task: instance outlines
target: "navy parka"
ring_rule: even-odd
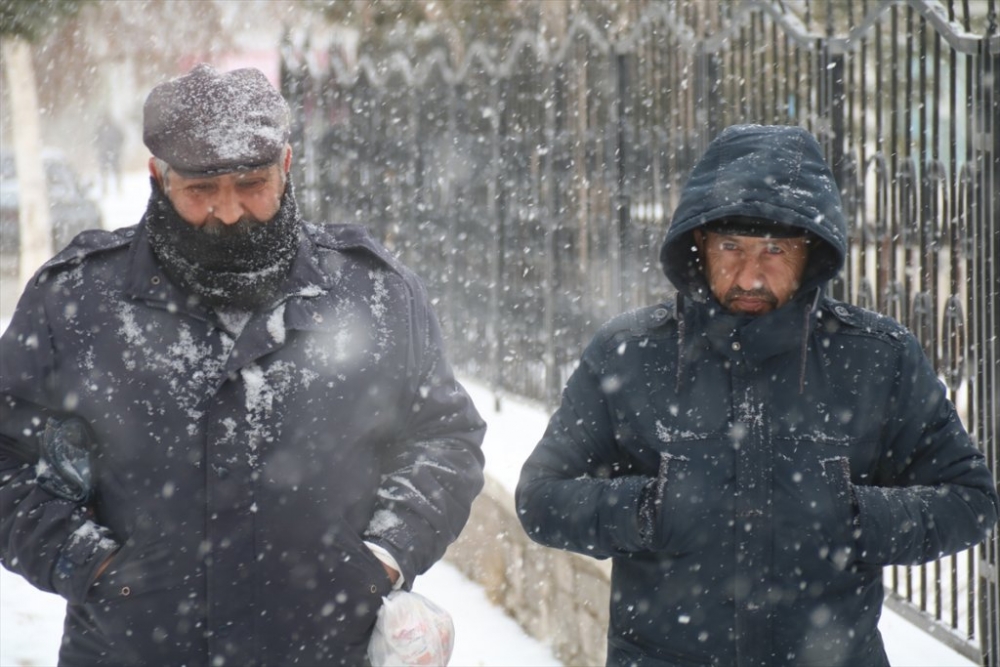
[[[840,268],[847,247],[837,187],[813,137],[797,127],[736,126],[723,132],[696,166],[675,213],[661,255],[667,275],[678,289],[676,299],[620,316],[603,327],[587,347],[540,442],[523,467],[515,501],[526,532],[541,544],[613,560],[608,665],[879,666],[887,664],[877,626],[882,603],[882,565],[923,563],[980,542],[997,521],[996,485],[916,339],[896,321],[826,297],[822,287]],[[804,282],[790,303],[759,318],[727,314],[707,290],[690,232],[709,221],[737,214],[797,225],[814,238]]]
[[[438,559],[466,522],[471,502],[481,488],[483,423],[443,357],[440,334],[421,283],[358,227],[305,227],[280,306],[255,314],[239,331],[190,301],[168,281],[152,256],[144,224],[124,230],[85,233],[39,272],[25,292],[2,340],[0,402],[0,555],[4,566],[69,601],[60,661],[66,665],[360,665],[375,616],[392,584],[364,540],[386,549],[397,560],[408,585]],[[91,457],[96,492],[83,506],[56,498],[36,484],[37,436],[48,416],[83,416],[96,435]],[[96,567],[117,549],[111,567],[95,582]]]

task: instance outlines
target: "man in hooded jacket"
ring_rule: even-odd
[[[798,127],[733,126],[716,138],[692,171],[660,252],[665,273],[678,291],[673,301],[625,314],[605,325],[585,350],[541,441],[524,465],[515,498],[526,533],[544,545],[613,560],[607,664],[662,667],[691,665],[860,667],[888,664],[877,626],[883,600],[882,566],[921,564],[983,541],[997,520],[996,484],[914,336],[890,318],[830,299],[823,290],[844,264],[847,231],[836,184],[814,137]]]
[[[289,107],[260,71],[247,68],[223,74],[205,65],[153,89],[144,107],[144,140],[150,149],[151,196],[143,219],[134,227],[84,233],[37,272],[22,296],[0,348],[0,558],[4,566],[69,602],[59,660],[63,665],[360,665],[383,597],[427,570],[461,531],[482,481],[484,424],[445,361],[438,327],[421,283],[359,227],[309,225],[299,217],[290,181]]]

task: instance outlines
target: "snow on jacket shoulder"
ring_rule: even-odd
[[[395,557],[408,584],[436,561],[463,526],[482,483],[482,421],[444,359],[440,333],[421,283],[358,227],[306,227],[279,306],[252,316],[239,330],[189,300],[159,271],[142,227],[84,235],[41,270],[25,292],[2,339],[0,366],[0,556],[5,566],[70,601],[61,661],[76,664],[293,664],[359,664],[377,611],[392,583],[364,541],[379,545]],[[48,416],[81,416],[93,428],[94,501],[82,507],[55,498],[34,484],[38,434]],[[107,572],[95,580],[95,568],[120,546]]]

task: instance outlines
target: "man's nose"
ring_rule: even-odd
[[[244,213],[243,208],[238,198],[233,190],[229,188],[222,188],[218,193],[211,208],[212,215],[224,224],[229,225],[234,224],[240,220]]]
[[[764,284],[762,266],[760,261],[755,258],[746,258],[738,267],[735,278],[737,287],[745,291],[750,291],[760,289]]]

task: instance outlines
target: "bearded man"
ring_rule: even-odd
[[[919,564],[965,549],[985,539],[998,520],[997,485],[915,337],[892,319],[830,298],[825,289],[842,267],[847,250],[846,224],[838,189],[816,138],[800,127],[742,125],[723,130],[695,166],[678,204],[660,254],[665,273],[676,289],[675,299],[621,316],[605,326],[585,350],[541,441],[524,465],[517,491],[518,515],[529,536],[548,546],[613,560],[607,665],[654,667],[732,666],[737,667],[886,667],[887,660],[877,625],[883,601],[882,566]]]
[[[248,68],[224,74],[204,65],[152,89],[144,106],[144,140],[150,151],[151,196],[144,217],[135,227],[85,233],[40,269],[27,287],[1,343],[0,358],[0,559],[5,567],[68,601],[60,664],[201,665],[361,664],[383,597],[430,568],[462,528],[482,481],[484,424],[444,358],[440,331],[421,283],[359,227],[306,224],[299,216],[290,179],[289,106],[261,72]]]

